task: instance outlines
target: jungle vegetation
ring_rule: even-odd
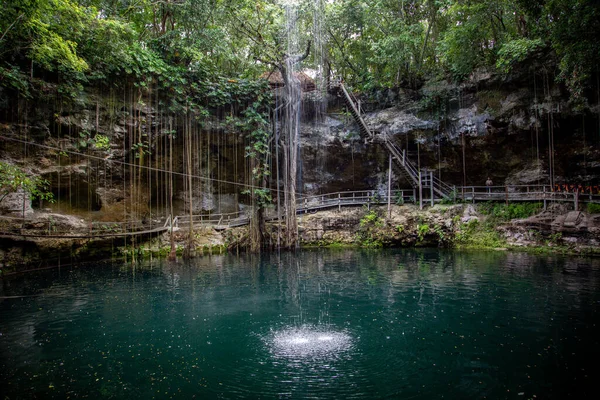
[[[88,85],[122,85],[130,81],[142,87],[153,82],[180,105],[182,97],[194,94],[209,95],[214,87],[206,82],[217,82],[223,77],[234,79],[255,79],[272,67],[263,60],[275,59],[278,50],[285,49],[285,4],[292,2],[298,6],[297,23],[307,43],[318,25],[324,40],[320,48],[327,70],[343,78],[357,89],[408,85],[417,86],[425,79],[437,77],[459,81],[481,68],[508,74],[522,62],[533,56],[542,57],[559,81],[564,82],[575,102],[585,102],[585,91],[600,62],[600,2],[593,0],[242,0],[4,0],[0,13],[0,86],[28,97],[55,92],[72,97]],[[318,51],[313,51],[304,66],[314,67]]]
[[[231,130],[241,133],[248,166],[244,193],[251,198],[254,217],[252,248],[261,248],[263,208],[275,199],[269,183],[283,193],[289,231],[284,246],[293,247],[297,241],[295,198],[299,104],[292,101],[300,96],[287,84],[280,121],[289,127],[278,140],[272,140],[277,112],[267,81],[259,77],[278,69],[285,84],[289,82],[292,67],[311,69],[324,80],[342,78],[354,91],[369,91],[393,87],[419,89],[427,80],[466,81],[476,72],[485,71],[507,76],[528,68],[544,68],[544,76],[562,83],[576,109],[596,101],[600,60],[600,2],[591,0],[165,0],[4,0],[0,12],[0,100],[4,109],[19,112],[20,103],[7,101],[14,98],[52,103],[79,102],[92,89],[126,101],[132,120],[123,147],[129,149],[129,170],[122,169],[130,184],[127,192],[142,205],[152,190],[160,191],[162,185],[150,183],[168,172],[169,194],[162,205],[173,213],[173,160],[182,151],[182,162],[174,167],[187,178],[178,184],[186,189],[190,221],[193,213],[193,192],[209,179],[191,173],[204,165],[206,176],[210,174],[207,160],[202,161],[202,132]],[[90,143],[96,148],[111,148],[105,135],[71,131],[79,152],[89,152]],[[151,104],[169,122],[155,127],[152,138],[142,131],[145,120],[138,106]],[[13,191],[29,182],[17,179],[19,170],[11,170],[10,180],[2,187]],[[131,204],[124,214],[140,219],[149,211]],[[267,178],[283,165],[284,188],[279,188],[279,175],[274,185]],[[203,124],[210,116],[221,121],[216,130]],[[273,148],[282,150],[282,161],[271,159]],[[173,149],[173,140],[183,138],[183,149]],[[154,176],[146,167],[155,164]],[[211,147],[208,135],[206,156]],[[190,223],[189,241],[194,236]],[[19,115],[21,123],[27,116]]]

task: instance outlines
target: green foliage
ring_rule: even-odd
[[[551,244],[555,246],[560,245],[562,242],[562,232],[555,232],[557,233],[550,234],[548,237],[548,244]]]
[[[452,2],[447,11],[448,25],[439,44],[438,50],[445,66],[454,77],[459,80],[467,78],[476,68],[495,64],[498,49],[517,35],[516,19],[510,19],[508,15],[514,15],[516,6],[512,0],[499,1],[491,0],[483,0],[476,2]]]
[[[16,166],[0,161],[0,203],[8,194],[17,192],[20,188],[21,189],[28,193],[31,198],[45,200],[52,202],[54,201],[53,194],[48,190],[49,186],[49,181],[36,177],[32,177],[20,168]]]
[[[94,137],[94,147],[99,150],[106,150],[110,149],[110,140],[107,136],[100,134],[96,134]]]
[[[518,38],[504,43],[498,52],[498,57],[496,63],[496,67],[503,72],[508,73],[513,66],[529,57],[532,53],[544,46],[544,42],[539,38],[534,39],[524,38]]]
[[[27,75],[21,71],[18,67],[7,63],[5,67],[0,65],[0,85],[16,91],[24,97],[30,97],[29,86],[29,81]]]
[[[370,210],[361,218],[359,226],[360,226],[356,236],[357,241],[362,247],[373,248],[378,248],[383,246],[383,242],[380,231],[384,226],[384,221],[375,210]]]
[[[397,191],[395,192],[394,203],[397,205],[404,205],[404,201],[403,192],[401,191]]]
[[[448,205],[455,204],[457,201],[458,195],[457,190],[455,187],[448,195],[443,197],[440,203],[444,205]]]
[[[379,227],[383,226],[383,219],[378,215],[376,211],[372,210],[370,210],[361,218],[360,223],[360,228],[374,226]]]
[[[437,234],[440,243],[444,243],[447,240],[446,235],[442,227],[438,225],[434,225],[432,229],[430,230]]]
[[[272,68],[289,50],[283,2],[239,0],[224,1],[204,0],[151,1],[73,0],[5,0],[0,8],[0,86],[30,97],[33,91],[51,88],[61,94],[75,98],[86,84],[117,86],[132,84],[141,89],[152,89],[167,98],[172,111],[197,110],[235,103],[238,89],[245,90],[245,85],[228,84],[221,75],[254,81],[260,74]],[[432,77],[464,79],[479,68],[497,68],[506,73],[525,60],[542,54],[553,57],[559,67],[559,79],[569,89],[574,106],[586,105],[585,94],[600,61],[600,10],[595,0],[530,0],[429,0],[393,1],[389,0],[297,1],[297,24],[300,35],[298,48],[303,48],[313,32],[321,28],[321,35],[327,37],[327,43],[314,43],[316,49],[305,61],[305,66],[314,67],[319,58],[326,58],[334,73],[344,78],[351,87],[365,91],[398,86],[419,86],[423,79]],[[424,98],[426,106],[447,107],[443,98]],[[318,25],[315,14],[324,19]]]
[[[594,203],[588,203],[587,206],[587,212],[591,214],[599,214],[600,212],[600,204]]]
[[[132,144],[131,149],[133,153],[134,151],[136,159],[137,158],[143,158],[143,156],[150,153],[148,144],[144,142],[140,142]]]
[[[476,219],[460,225],[455,233],[454,242],[459,248],[501,248],[506,246],[506,242],[494,228],[493,224],[480,224]]]
[[[496,220],[501,221],[508,221],[512,219],[521,219],[529,217],[538,213],[543,207],[542,203],[510,203],[507,205],[503,203],[486,202],[479,205],[478,209],[481,214],[490,216]]]
[[[420,224],[418,225],[417,226],[417,232],[418,242],[422,242],[427,234],[430,232],[430,226],[427,224]]]

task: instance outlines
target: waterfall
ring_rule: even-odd
[[[284,178],[284,202],[286,213],[286,222],[285,247],[292,248],[297,247],[298,235],[298,229],[296,217],[296,201],[298,156],[300,113],[300,108],[302,92],[300,82],[295,74],[298,63],[298,58],[299,36],[297,25],[297,5],[291,2],[285,5],[287,50],[286,56],[281,67],[281,71],[284,82],[284,98],[283,133],[282,144],[283,148]]]
[[[296,214],[296,194],[301,188],[297,185],[301,178],[299,174],[300,130],[302,95],[302,86],[298,75],[300,63],[308,56],[312,42],[315,42],[315,60],[317,64],[315,80],[317,86],[318,98],[326,97],[327,90],[323,65],[324,53],[322,28],[323,0],[315,0],[313,12],[313,39],[309,41],[303,54],[300,44],[300,31],[298,25],[298,1],[289,0],[284,3],[286,22],[285,26],[286,54],[280,67],[284,83],[283,96],[284,104],[282,122],[282,134],[281,142],[283,157],[284,200],[286,220],[285,247],[294,249],[298,244],[298,228]],[[323,120],[323,108],[321,104],[317,109],[317,121]]]

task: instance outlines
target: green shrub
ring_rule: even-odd
[[[0,202],[7,196],[12,193],[14,193],[21,189],[29,194],[30,198],[37,199],[46,200],[50,202],[54,202],[54,197],[50,190],[50,183],[46,180],[39,177],[32,176],[19,167],[4,162],[0,162]]]
[[[378,248],[383,246],[383,242],[381,238],[379,228],[384,227],[384,220],[373,210],[369,210],[360,221],[360,227],[356,235],[356,240],[362,247],[373,248]]]
[[[479,205],[478,209],[481,214],[489,216],[500,221],[508,221],[514,219],[520,219],[529,217],[538,213],[542,208],[542,203],[509,203],[508,205],[501,203],[487,202]]]
[[[366,227],[370,225],[373,225],[378,227],[383,225],[383,221],[379,216],[374,210],[369,210],[371,211],[367,212],[360,221],[360,226],[362,227]]]
[[[438,235],[439,241],[441,243],[445,242],[446,238],[445,232],[444,231],[442,227],[438,225],[435,225],[432,230],[434,232]]]
[[[488,224],[480,224],[477,220],[473,220],[468,223],[461,224],[455,235],[454,241],[457,246],[464,248],[497,248],[506,246],[506,242],[492,226]]]
[[[596,214],[600,213],[600,204],[592,203],[588,203],[587,206],[587,212],[591,214]]]
[[[444,196],[441,200],[440,204],[447,205],[454,204],[456,203],[458,198],[458,194],[456,189],[454,189],[447,195],[449,196]]]
[[[110,140],[107,136],[99,134],[96,134],[94,138],[94,147],[100,150],[106,150],[110,149]]]
[[[403,191],[396,191],[395,193],[395,197],[394,201],[396,205],[404,205]]]
[[[420,243],[421,242],[424,240],[425,235],[429,233],[430,229],[429,225],[427,224],[425,224],[421,225],[421,224],[417,226],[417,235]]]

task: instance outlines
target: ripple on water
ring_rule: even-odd
[[[296,361],[319,358],[326,359],[335,359],[349,353],[353,346],[353,341],[351,337],[348,333],[341,331],[337,331],[328,326],[303,325],[296,327],[287,327],[273,332],[266,337],[265,341],[272,355],[279,358],[287,358]]]

